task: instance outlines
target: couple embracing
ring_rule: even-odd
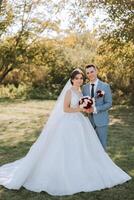
[[[90,82],[83,86],[84,73],[80,69],[76,69],[71,73],[70,78],[64,87],[48,120],[40,135],[36,141],[31,147],[28,153],[22,158],[16,161],[0,166],[0,184],[9,189],[14,189],[18,190],[20,187],[24,187],[29,190],[36,192],[44,191],[55,196],[71,195],[80,192],[89,192],[99,190],[106,188],[110,188],[116,185],[121,184],[131,179],[131,177],[113,162],[106,152],[108,117],[108,111],[112,104],[112,100],[110,88],[108,84],[101,81],[97,78],[97,68],[93,65],[88,65],[86,68],[86,74]],[[95,100],[93,106],[87,109],[79,105],[80,99],[84,96],[89,96]],[[83,112],[88,113],[88,117],[83,114]],[[100,94],[98,97],[98,91]]]

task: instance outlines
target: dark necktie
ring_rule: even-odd
[[[94,96],[94,88],[95,84],[91,84],[92,88],[91,86],[91,98],[95,97]]]

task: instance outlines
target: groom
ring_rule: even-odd
[[[88,80],[89,78],[89,83],[85,84],[82,89],[83,93],[84,96],[88,96],[92,97],[95,101],[95,102],[94,106],[90,109],[87,111],[91,114],[89,114],[89,119],[94,128],[103,147],[106,151],[107,139],[107,133],[109,120],[108,111],[112,105],[112,96],[109,84],[105,83],[98,79],[97,74],[98,73],[97,68],[93,65],[87,65],[86,68],[86,73]]]

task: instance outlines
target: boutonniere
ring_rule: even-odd
[[[99,90],[95,93],[97,93],[97,98],[102,97],[105,95],[105,92],[101,90]]]

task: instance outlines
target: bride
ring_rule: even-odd
[[[75,69],[72,73],[70,78],[61,93],[45,127],[43,128],[42,132],[36,141],[32,146],[26,156],[19,160],[4,165],[0,167],[0,185],[2,185],[9,189],[15,189],[17,190],[22,186],[29,190],[36,192],[46,191],[48,193],[52,195],[71,195],[82,191],[87,192],[99,190],[106,188],[110,188],[116,185],[121,184],[131,179],[132,178],[115,164],[104,150],[88,118],[81,113],[86,111],[78,106],[79,99],[82,95],[80,87],[83,83],[83,74],[81,70]]]

